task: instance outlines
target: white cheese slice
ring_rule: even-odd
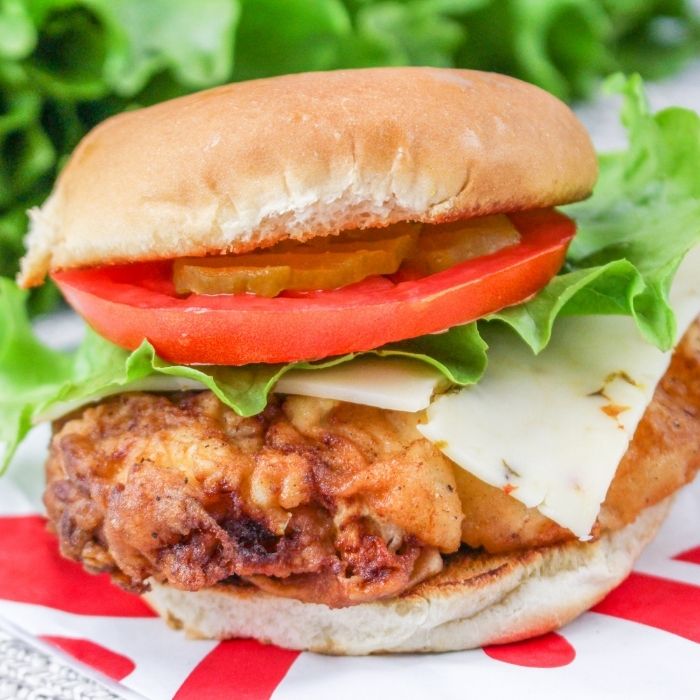
[[[489,484],[502,488],[528,507],[537,507],[542,513],[583,539],[589,536],[618,465],[661,377],[668,367],[672,352],[662,352],[644,341],[630,318],[613,316],[570,317],[557,322],[552,342],[539,356],[534,356],[521,340],[504,331],[492,339],[487,373],[477,385],[437,398],[428,411],[427,422],[418,429],[458,465]],[[674,283],[670,300],[677,315],[679,338],[700,310],[700,246],[685,259]]]
[[[435,391],[447,383],[441,373],[433,367],[415,360],[397,357],[383,358],[368,356],[328,368],[313,371],[293,370],[283,375],[274,388],[277,393],[294,394],[361,404],[385,409],[410,412],[417,412],[428,407]]]

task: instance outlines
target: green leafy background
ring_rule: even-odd
[[[652,78],[674,71],[700,49],[700,21],[687,0],[335,0],[0,0],[0,275],[14,275],[26,225],[25,209],[44,200],[62,163],[86,131],[111,114],[220,83],[297,71],[378,65],[422,64],[469,67],[500,71],[525,78],[568,100],[588,95],[600,76],[618,69],[639,71]],[[32,294],[32,311],[44,311],[56,302],[56,291],[49,284]]]

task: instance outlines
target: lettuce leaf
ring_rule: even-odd
[[[348,15],[340,0],[241,0],[241,19],[236,38],[236,51],[233,75],[235,81],[312,70],[326,70],[338,67],[338,58],[341,45],[351,37],[351,27]]]
[[[19,444],[31,427],[33,414],[38,406],[50,400],[60,386],[71,379],[72,360],[70,356],[52,350],[41,343],[33,334],[27,319],[25,300],[27,294],[17,289],[12,281],[0,277],[0,417],[0,468],[4,469]]]
[[[625,151],[600,157],[601,179],[591,199],[565,208],[580,225],[564,270],[531,300],[448,332],[420,337],[374,350],[373,355],[406,357],[435,366],[452,384],[464,386],[478,381],[487,366],[487,345],[480,334],[488,324],[505,324],[537,353],[548,344],[556,318],[572,314],[616,314],[632,316],[646,339],[661,348],[670,348],[675,334],[675,321],[667,296],[674,273],[686,252],[700,241],[700,182],[695,169],[700,159],[700,116],[690,111],[675,107],[651,116],[645,100],[640,78],[615,76],[608,87],[623,93],[622,118],[629,133],[630,145]],[[72,355],[49,350],[35,338],[25,312],[25,295],[8,280],[0,280],[0,392],[0,468],[4,468],[34,421],[61,407],[76,406],[166,376],[207,386],[226,404],[241,415],[253,415],[264,409],[268,395],[280,377],[290,369],[314,370],[355,359],[353,354],[319,362],[237,367],[176,366],[161,360],[147,342],[130,354],[89,331],[82,346]]]
[[[83,4],[95,13],[104,25],[106,52],[102,75],[105,83],[120,95],[134,95],[145,87],[151,77],[164,70],[169,70],[182,85],[203,87],[227,82],[233,63],[234,36],[240,13],[240,3],[234,0],[179,0],[174,9],[172,0],[118,0],[82,0]]]
[[[530,302],[516,306],[488,317],[508,323],[537,353],[547,345],[555,319],[561,314],[623,314],[632,316],[646,339],[663,350],[672,347],[676,331],[674,315],[668,303],[668,293],[675,271],[688,250],[700,243],[700,182],[696,165],[700,160],[700,117],[689,109],[671,108],[650,116],[640,76],[615,75],[607,82],[607,89],[623,93],[622,120],[629,134],[629,148],[623,153],[605,155],[600,158],[600,175],[594,195],[589,200],[562,208],[578,223],[579,230],[569,250],[567,271],[557,276]]]

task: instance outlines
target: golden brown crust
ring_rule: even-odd
[[[700,319],[697,319],[689,328],[674,354],[669,368],[656,389],[653,402],[649,406],[619,467],[607,495],[599,520],[602,528],[617,529],[634,521],[640,511],[671,495],[694,478],[700,469]]]
[[[383,226],[403,219],[435,222],[498,212],[547,207],[583,198],[591,192],[597,171],[594,150],[584,129],[567,106],[542,90],[509,77],[472,71],[429,68],[383,68],[286,76],[225,86],[108,119],[84,138],[61,174],[52,197],[34,217],[21,277],[23,285],[39,284],[49,270],[138,260],[192,256],[224,251],[241,252],[288,237],[299,239],[359,227]]]
[[[397,595],[442,567],[437,547],[458,548],[461,514],[450,465],[429,443],[417,437],[412,444],[390,442],[381,415],[363,432],[342,415],[344,406],[307,399],[314,412],[312,427],[302,400],[272,401],[263,415],[246,419],[237,416],[208,391],[168,397],[131,393],[107,400],[58,427],[47,464],[46,507],[64,554],[85,564],[90,570],[110,572],[121,585],[141,591],[150,576],[185,590],[199,590],[235,575],[264,589],[337,607]]]

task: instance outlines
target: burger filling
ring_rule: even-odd
[[[104,339],[133,352],[147,339],[161,360],[176,364],[233,367],[261,364],[283,364],[321,360],[379,349],[391,343],[406,342],[466,324],[531,298],[559,272],[576,229],[574,221],[551,207],[507,214],[469,218],[449,223],[427,224],[406,221],[380,228],[345,231],[336,235],[311,230],[302,242],[287,238],[267,249],[258,241],[246,241],[234,255],[205,255],[153,261],[142,260],[110,265],[57,271],[51,275],[69,302]]]
[[[397,596],[440,570],[447,556],[467,547],[492,553],[544,546],[576,538],[571,532],[455,465],[416,430],[422,415],[299,396],[275,397],[261,415],[243,419],[207,391],[166,394],[131,393],[108,399],[56,423],[47,468],[46,507],[64,554],[96,572],[109,572],[119,584],[131,590],[145,591],[151,578],[191,592],[217,584],[250,585],[275,594],[339,607]],[[694,476],[700,465],[700,324],[696,322],[681,341],[618,469],[594,529],[594,536],[632,522],[641,510],[667,497]]]
[[[142,250],[84,259],[91,267],[69,267],[43,260],[66,299],[91,327],[73,355],[50,349],[33,335],[21,290],[0,277],[0,468],[6,466],[33,424],[56,418],[47,467],[46,508],[65,555],[139,593],[156,580],[190,592],[218,585],[245,586],[305,601],[340,607],[400,596],[466,551],[500,555],[579,539],[585,541],[620,528],[691,480],[700,466],[700,326],[691,322],[700,307],[700,210],[697,205],[697,116],[676,110],[650,116],[634,78],[623,85],[630,149],[601,159],[601,183],[592,198],[559,212],[549,206],[569,198],[565,190],[496,202],[493,191],[477,208],[438,202],[418,217],[440,224],[410,222],[338,234],[309,220],[307,232],[257,229],[229,237],[224,248],[197,243],[182,252],[190,257],[160,259],[157,236]],[[378,222],[370,210],[361,210],[348,226]]]

